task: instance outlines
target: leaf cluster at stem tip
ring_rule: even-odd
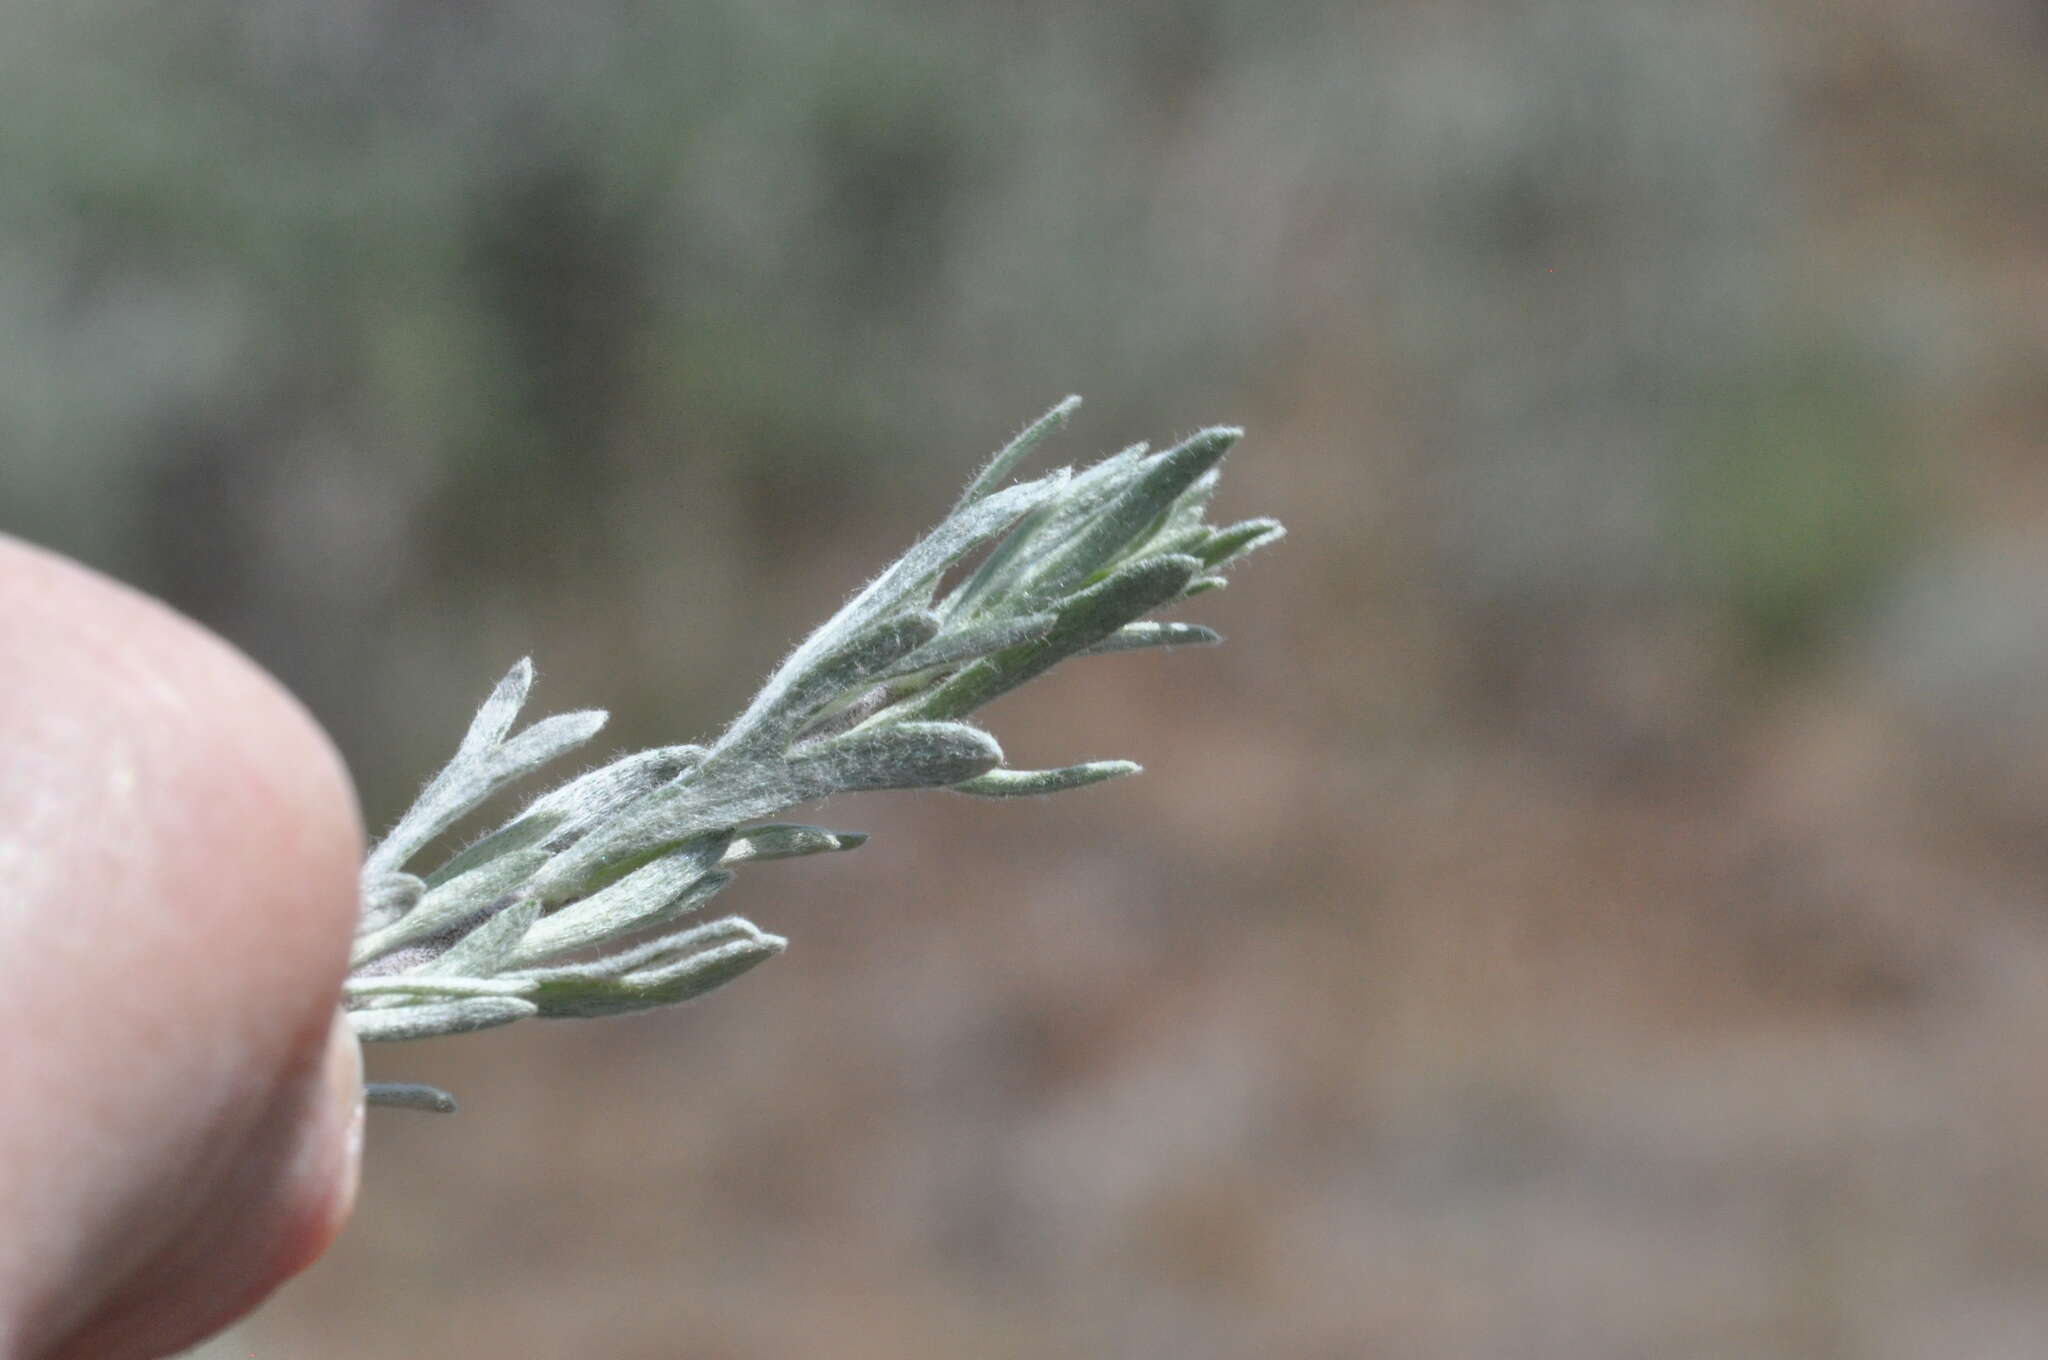
[[[983,705],[1071,657],[1220,641],[1201,625],[1146,620],[1144,616],[1224,584],[1223,569],[1285,532],[1270,518],[1213,527],[1205,518],[1222,460],[1241,432],[1212,427],[1156,454],[1139,444],[1084,468],[1011,483],[1016,467],[1080,405],[1072,396],[1020,432],[977,474],[946,517],[798,646],[710,746],[680,745],[633,753],[561,784],[425,874],[409,866],[490,798],[592,739],[607,717],[597,710],[560,714],[512,732],[533,683],[532,663],[521,660],[486,699],[452,757],[366,858],[345,1006],[361,1040],[426,1039],[528,1018],[592,1018],[684,1001],[723,984],[781,951],[787,942],[734,915],[700,920],[702,910],[744,863],[855,848],[865,836],[766,819],[795,804],[855,790],[933,788],[996,798],[1055,793],[1138,772],[1129,760],[1095,760],[1047,770],[1008,769],[996,738],[968,721]],[[453,1099],[430,1086],[374,1084],[372,1101],[446,1112]]]

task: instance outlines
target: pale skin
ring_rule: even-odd
[[[362,833],[350,781],[326,735],[278,683],[223,641],[170,609],[74,563],[0,534],[0,1360],[143,1360],[187,1348],[241,1316],[326,1249],[353,1203],[362,1131],[361,1055],[336,1009],[355,915]]]

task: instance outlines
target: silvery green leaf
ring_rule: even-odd
[[[876,713],[918,689],[917,677],[911,676],[884,681],[824,711],[799,734],[797,741],[805,744],[824,741],[845,733],[859,726]]]
[[[1039,505],[1020,519],[967,579],[953,589],[940,605],[940,613],[949,620],[971,617],[978,611],[999,601],[1014,576],[1028,566],[1027,550],[1065,502],[1064,498]]]
[[[535,723],[513,738],[478,751],[470,750],[468,738],[459,753],[428,786],[366,862],[367,872],[382,873],[398,868],[492,794],[587,741],[605,724],[607,714],[593,710],[557,715]],[[481,712],[470,736],[497,729],[498,714],[487,724]],[[500,684],[500,694],[507,693],[507,684]]]
[[[1049,435],[1059,429],[1083,402],[1079,395],[1069,395],[1024,429],[996,454],[963,492],[957,505],[963,507],[987,496]]]
[[[651,793],[611,824],[559,852],[531,880],[528,888],[552,902],[572,896],[606,865],[643,854],[663,843],[678,843],[710,831],[724,831],[801,802],[852,790],[943,786],[969,778],[1001,762],[1000,749],[989,735],[958,724],[905,722],[802,744],[774,762],[713,756],[684,779]]]
[[[473,718],[450,764],[477,759],[504,739],[528,698],[534,678],[533,664],[530,658],[521,658],[498,683]]]
[[[473,718],[453,756],[401,820],[366,856],[364,877],[378,876],[400,867],[430,836],[417,839],[417,825],[425,816],[416,816],[453,772],[476,764],[502,739],[526,701],[534,677],[531,659],[522,657],[498,683]]]
[[[590,771],[538,797],[514,819],[450,859],[428,876],[429,883],[438,884],[506,851],[531,848],[553,851],[562,848],[593,826],[617,814],[634,800],[677,777],[701,761],[707,749],[697,745],[675,745],[632,754]]]
[[[416,1083],[387,1083],[373,1082],[364,1084],[365,1104],[414,1109],[434,1113],[456,1113],[458,1106],[451,1094],[432,1086]]]
[[[343,982],[344,999],[383,997],[430,996],[450,998],[497,995],[519,996],[531,991],[534,985],[530,980],[513,977],[473,977],[441,976],[414,973],[380,977],[352,977]]]
[[[1031,771],[997,769],[951,787],[957,792],[988,797],[1032,796],[1065,791],[1141,772],[1141,767],[1131,761],[1114,760],[1078,764],[1049,770]]]
[[[411,913],[387,926],[359,938],[351,956],[351,967],[358,967],[406,946],[423,941],[449,930],[520,887],[551,858],[545,851],[537,850],[509,851],[429,890]]]
[[[1002,753],[992,735],[962,723],[908,721],[867,729],[801,748],[790,756],[790,770],[810,798],[830,792],[948,786],[976,776],[1002,763]]]
[[[1071,475],[1064,467],[1036,480],[1000,489],[956,510],[860,592],[794,651],[767,684],[776,687],[786,675],[800,674],[838,646],[928,589],[955,561],[1064,489]]]
[[[1285,536],[1285,528],[1279,521],[1268,518],[1256,518],[1212,531],[1206,543],[1194,551],[1207,568],[1214,569],[1278,540]]]
[[[945,602],[944,611],[950,619],[991,612],[1014,593],[1046,556],[1074,536],[1089,519],[1143,472],[1147,445],[1139,442],[1074,475],[1058,495],[1022,518],[974,573]]]
[[[733,762],[710,760],[684,778],[645,795],[606,824],[556,853],[533,877],[528,888],[548,902],[566,901],[582,892],[610,866],[634,860],[663,845],[682,844],[706,833],[731,830],[737,824],[761,818],[805,799],[784,765],[778,762]]]
[[[1004,691],[1044,671],[1058,661],[1107,639],[1124,626],[1177,597],[1199,567],[1196,559],[1183,555],[1164,555],[1139,559],[1119,566],[1103,578],[1057,605],[1058,624],[1045,638],[1017,651],[1031,650],[1030,658],[1004,669]]]
[[[565,980],[619,978],[633,972],[665,966],[675,960],[732,940],[761,938],[764,933],[750,921],[738,916],[727,916],[637,943],[581,962],[548,964],[522,969],[512,976],[544,986]]]
[[[1200,524],[1179,530],[1164,528],[1158,533],[1142,538],[1125,557],[1164,555],[1180,555],[1199,556],[1199,550],[1209,542],[1212,530]]]
[[[1243,433],[1235,428],[1217,427],[1200,432],[1184,442],[1145,461],[1143,469],[1071,539],[1031,572],[1023,587],[1033,598],[1051,599],[1081,584],[1117,557],[1168,509],[1179,495],[1220,461]]]
[[[426,889],[426,883],[419,877],[407,873],[388,872],[364,880],[361,891],[362,909],[359,932],[375,929],[394,921],[414,908]]]
[[[1128,539],[1125,546],[1110,557],[1105,566],[1145,557],[1165,555],[1197,555],[1199,548],[1208,542],[1214,530],[1204,522],[1204,515],[1220,479],[1220,469],[1212,465],[1197,477],[1151,520]]]
[[[1198,477],[1173,501],[1164,518],[1162,534],[1175,534],[1195,528],[1206,528],[1205,519],[1208,506],[1220,482],[1220,469],[1213,466]]]
[[[971,624],[951,629],[906,656],[874,678],[884,680],[942,667],[949,667],[1044,637],[1057,624],[1057,615],[1048,611]]]
[[[511,961],[514,951],[540,916],[542,905],[537,898],[515,896],[510,903],[499,909],[451,945],[420,972],[432,975],[486,977],[493,975]]]
[[[935,581],[948,567],[979,544],[1003,531],[1031,510],[1055,497],[1068,483],[1071,473],[1064,467],[1034,481],[1003,488],[957,510],[844,607],[837,621],[847,627],[862,627]]]
[[[489,996],[397,1008],[349,1011],[349,1020],[358,1040],[366,1043],[428,1038],[467,1032],[508,1023],[537,1014],[540,1008],[533,1001],[521,997]]]
[[[731,918],[719,924],[724,942],[685,948],[669,961],[611,977],[590,971],[551,970],[539,975],[541,985],[534,995],[543,1018],[590,1018],[613,1015],[684,1001],[717,987],[783,951],[787,940],[765,933],[737,918]],[[705,927],[702,939],[711,937],[711,927]]]
[[[537,814],[528,812],[505,824],[456,854],[428,874],[425,880],[431,890],[470,873],[492,861],[517,851],[544,850],[549,842],[561,839],[558,834],[567,818],[561,814]]]
[[[410,927],[408,937],[417,938],[416,932],[437,930],[468,914],[478,907],[495,901],[519,888],[548,857],[540,848],[508,852],[485,861],[468,871],[430,888],[404,924]]]
[[[1200,566],[1196,558],[1168,556],[1130,562],[1057,606],[1058,622],[1048,636],[976,662],[925,694],[870,720],[870,726],[901,715],[920,718],[957,718],[1038,675],[1065,658],[1105,640],[1125,624],[1177,597]]]
[[[732,875],[711,870],[728,844],[722,836],[645,864],[606,887],[547,916],[530,929],[508,959],[509,966],[526,967],[554,955],[579,949],[668,921],[696,909],[724,887]]]
[[[892,616],[863,630],[799,668],[785,666],[778,670],[714,750],[718,754],[738,749],[757,750],[778,749],[826,704],[866,685],[901,659],[937,637],[940,620],[929,611],[915,610]]]
[[[709,752],[705,746],[683,744],[654,748],[623,757],[588,772],[538,796],[520,815],[564,814],[569,825],[601,819],[642,794],[668,782],[700,763]]]
[[[866,833],[832,831],[821,827],[798,824],[764,824],[745,828],[728,846],[719,864],[727,865],[854,849],[867,841]]]
[[[585,743],[605,725],[609,716],[604,710],[582,710],[552,716],[536,722],[493,749],[484,761],[476,782],[480,790],[470,805],[502,786],[525,776]]]
[[[1226,577],[1211,575],[1203,575],[1192,579],[1178,597],[1184,599],[1227,588],[1229,583]]]
[[[1150,444],[1142,441],[1126,447],[1073,475],[1067,486],[1051,506],[1052,516],[1038,532],[1043,543],[1056,544],[1063,541],[1144,473]]]
[[[787,949],[787,940],[781,937],[758,932],[750,936],[688,954],[663,965],[631,972],[624,979],[656,993],[650,999],[656,1004],[670,1004],[693,998],[724,983]]]
[[[1103,640],[1085,649],[1081,655],[1101,655],[1150,648],[1190,645],[1212,645],[1222,642],[1221,635],[1202,625],[1168,621],[1141,621],[1125,625]]]

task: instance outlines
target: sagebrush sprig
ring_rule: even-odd
[[[787,942],[734,915],[675,929],[725,887],[738,864],[858,847],[864,835],[761,820],[795,804],[855,790],[938,787],[992,798],[1060,792],[1139,771],[1118,759],[1033,771],[1007,769],[995,738],[964,720],[983,705],[1069,657],[1221,640],[1197,624],[1139,621],[1150,612],[1224,584],[1220,569],[1285,532],[1269,518],[1214,528],[1203,516],[1237,429],[1210,428],[1156,455],[1136,445],[1075,474],[1066,469],[1005,487],[1017,465],[1080,404],[1071,396],[1020,433],[979,473],[943,521],[790,653],[743,712],[711,746],[678,745],[631,754],[560,785],[422,877],[406,866],[496,793],[589,741],[607,719],[599,710],[556,715],[511,733],[533,682],[531,662],[520,661],[485,701],[453,757],[367,857],[345,1005],[361,1040],[425,1039],[524,1019],[604,1016],[687,1000],[728,981],[782,950]],[[373,1102],[447,1111],[454,1101],[431,1086],[374,1084]],[[943,578],[975,550],[1000,537],[977,567],[948,591]]]

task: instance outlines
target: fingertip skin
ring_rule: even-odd
[[[333,1232],[340,1131],[329,1037],[355,918],[361,827],[346,768],[320,728],[279,684],[230,645],[167,607],[66,559],[0,535],[0,1357],[155,1357],[202,1338],[254,1304]]]

